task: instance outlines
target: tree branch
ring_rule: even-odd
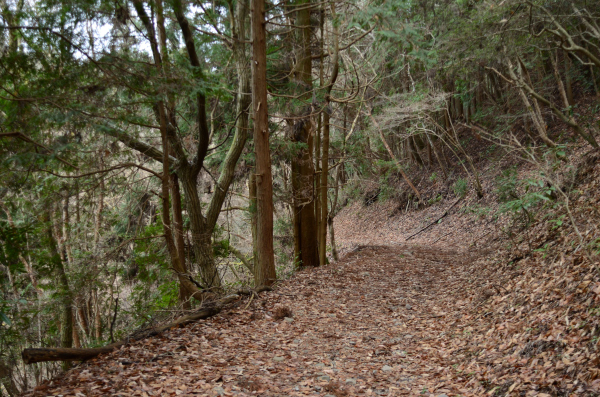
[[[14,137],[35,145],[43,149],[49,153],[53,153],[55,152],[46,146],[35,141],[24,134],[20,132],[13,132],[9,133],[0,133],[0,138],[9,137]],[[75,169],[80,169],[71,163],[64,159],[59,156],[56,156],[56,159],[65,164]]]

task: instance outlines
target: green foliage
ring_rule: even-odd
[[[289,277],[293,269],[294,241],[292,220],[287,217],[278,217],[274,219],[274,233],[275,251],[278,277]]]
[[[230,252],[229,248],[230,244],[230,240],[228,239],[224,239],[216,241],[213,244],[213,253],[215,257],[227,258],[229,256]]]
[[[440,194],[438,194],[438,195],[428,200],[428,205],[432,205],[442,200],[443,196]]]
[[[498,201],[505,203],[513,199],[518,198],[517,190],[517,167],[513,166],[502,171],[502,173],[497,179],[496,188],[496,192],[498,196]]]
[[[596,238],[590,243],[590,247],[594,253],[596,255],[600,255],[600,238]]]
[[[453,185],[452,187],[453,191],[456,196],[461,198],[465,197],[468,192],[468,181],[464,178],[459,178]]]
[[[488,218],[486,217],[491,216],[493,221],[498,220],[498,214],[493,211],[490,207],[479,204],[475,202],[464,208],[464,212],[473,214],[477,216],[478,218],[483,219]]]
[[[1,320],[0,326],[4,324],[1,323],[7,324],[5,325],[9,326],[12,324],[8,316],[2,311],[0,311],[0,322]],[[4,309],[2,310],[7,310],[5,309]]]
[[[517,167],[512,167],[503,171],[496,181],[496,191],[501,204],[499,208],[499,213],[508,213],[512,215],[514,219],[522,219],[524,227],[527,227],[535,218],[535,211],[543,204],[549,204],[551,198],[555,191],[554,187],[547,184],[542,176],[535,178],[517,179]],[[555,221],[561,224],[562,224],[562,218]]]

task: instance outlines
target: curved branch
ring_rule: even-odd
[[[197,118],[199,138],[197,148],[197,152],[192,164],[191,170],[192,176],[197,176],[202,168],[203,163],[206,156],[209,144],[209,131],[206,116],[206,99],[204,94],[198,91],[196,96],[197,106]],[[181,0],[173,0],[173,6],[176,18],[181,30],[185,43],[190,62],[193,67],[199,79],[204,80],[201,64],[195,47],[195,43],[192,31],[189,22],[186,17]]]
[[[151,145],[132,137],[126,133],[118,130],[114,128],[107,126],[103,126],[102,131],[107,134],[117,139],[128,147],[141,153],[146,155],[154,160],[162,163],[163,159],[163,152]],[[177,159],[171,157],[171,161],[177,162]]]
[[[110,172],[111,171],[131,167],[135,167],[145,171],[159,178],[162,178],[162,175],[150,169],[135,163],[124,163],[119,165],[109,168],[90,172],[82,174],[76,175],[66,175],[58,174],[48,170],[42,170],[44,169],[38,170],[60,178],[71,179],[76,179],[97,174]]]

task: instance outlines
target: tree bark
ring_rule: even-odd
[[[320,207],[319,240],[319,262],[321,266],[326,265],[326,250],[327,228],[329,223],[328,214],[328,182],[329,160],[330,132],[331,102],[330,93],[337,80],[339,69],[339,37],[337,24],[335,23],[336,17],[335,3],[331,3],[331,9],[333,24],[333,46],[332,71],[325,90],[325,110],[323,113],[323,148],[320,183],[320,191],[321,202]],[[330,229],[333,232],[332,226]]]
[[[314,126],[313,106],[308,106],[302,118],[293,125],[293,141],[305,143],[306,147],[302,147],[292,161],[292,179],[295,219],[295,243],[297,266],[319,266],[317,234],[318,236],[314,199],[315,195],[313,154]],[[299,60],[296,69],[298,80],[302,82],[304,93],[301,97],[306,101],[310,101],[311,90],[313,86],[312,81],[311,27],[310,12],[310,0],[302,0],[297,3],[298,9],[296,13],[296,24],[299,34],[301,43],[298,55]]]
[[[539,108],[534,108],[526,95],[525,91],[522,87],[518,87],[519,95],[522,101],[530,115],[533,123],[537,130],[539,135],[542,140],[548,147],[553,148],[557,145],[547,136],[545,123],[542,118]],[[509,74],[513,80],[518,80],[517,76],[513,70],[513,66],[511,61],[507,58],[507,63]]]
[[[254,118],[254,141],[256,164],[256,224],[257,246],[255,250],[254,278],[256,286],[268,286],[276,282],[273,242],[273,199],[271,161],[270,157],[266,73],[267,69],[266,44],[265,0],[252,0],[252,42],[253,54],[252,71],[253,77],[252,86]]]
[[[4,388],[7,392],[9,397],[11,397],[19,395],[19,391],[15,382],[13,378],[11,367],[7,365],[2,361],[0,361],[0,382]]]
[[[61,347],[66,348],[71,348],[73,344],[73,296],[69,284],[63,261],[58,251],[58,245],[53,233],[52,220],[50,213],[50,209],[46,209],[43,215],[43,220],[46,224],[46,242],[50,255],[49,261],[53,266],[57,274],[60,293],[60,300],[61,312],[60,316],[61,332]]]
[[[173,217],[173,230],[175,245],[181,268],[184,273],[188,274],[188,269],[186,263],[183,223],[182,215],[181,196],[178,177],[175,173],[171,175],[170,187],[172,199]],[[185,310],[191,310],[191,303],[190,301],[193,291],[191,291],[180,283],[179,284],[179,300]]]
[[[249,193],[249,199],[250,217],[252,240],[252,249],[253,265],[251,271],[254,276],[254,268],[256,264],[257,252],[258,244],[257,221],[257,197],[256,176],[256,172],[250,172],[248,183]]]
[[[73,256],[71,247],[70,228],[70,220],[69,203],[70,195],[67,189],[64,193],[62,207],[62,229],[63,243],[65,252],[65,256],[68,264],[73,265]]]

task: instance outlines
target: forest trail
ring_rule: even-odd
[[[340,261],[327,267],[305,270],[249,303],[247,298],[239,302],[237,306],[210,319],[126,346],[115,352],[84,364],[66,373],[64,377],[38,387],[27,395],[86,395],[169,396],[174,395],[231,396],[351,396],[355,395],[392,396],[408,395],[415,396],[470,395],[452,369],[453,354],[461,349],[452,349],[453,331],[466,306],[464,284],[469,276],[460,271],[465,257],[457,252],[405,245],[401,246],[362,246],[349,253]],[[292,311],[292,317],[276,319],[286,314],[286,308]]]

